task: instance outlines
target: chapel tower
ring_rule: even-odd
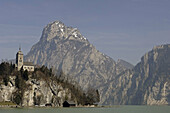
[[[22,68],[23,64],[23,54],[20,47],[19,46],[19,50],[16,55],[16,59],[17,69],[19,72],[21,68]]]

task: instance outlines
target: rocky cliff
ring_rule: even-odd
[[[118,61],[116,62],[116,70],[117,70],[117,72],[121,73],[122,72],[128,70],[128,69],[133,69],[135,67],[131,64],[121,59],[118,59]],[[120,71],[120,72],[119,71]]]
[[[59,75],[57,76],[53,74],[52,69],[48,69],[46,66],[36,67],[34,71],[32,72],[25,70],[25,71],[21,68],[20,72],[16,69],[15,64],[10,64],[7,62],[2,62],[0,65],[0,103],[9,102],[9,101],[17,104],[23,106],[44,106],[48,104],[48,105],[57,106],[62,106],[63,102],[66,101],[70,101],[75,102],[76,105],[84,105],[88,104],[91,105],[94,103],[99,102],[99,94],[98,90],[91,88],[86,91],[83,91],[81,87],[75,82],[70,80],[69,78],[65,76],[63,72],[59,73]]]
[[[57,81],[48,80],[48,83],[46,80],[42,79],[35,79],[31,78],[27,81],[25,86],[21,86],[24,88],[24,91],[19,90],[16,85],[16,76],[9,76],[9,81],[7,85],[4,85],[1,80],[0,89],[1,87],[0,94],[0,102],[5,101],[10,101],[15,102],[20,105],[25,106],[34,106],[36,105],[45,106],[45,104],[51,104],[54,106],[62,106],[62,104],[66,99],[71,100],[72,94],[70,89],[68,88],[64,88],[61,84],[57,83]],[[22,95],[20,94],[23,93]],[[76,101],[75,99],[74,101]]]
[[[105,104],[137,104],[158,105],[169,105],[170,103],[170,45],[168,44],[169,45],[164,45],[158,46],[153,48],[153,50],[147,53],[141,58],[141,62],[140,62],[131,70],[127,70],[118,75],[117,77],[102,87],[103,90],[106,90],[100,95],[103,97],[101,101]]]

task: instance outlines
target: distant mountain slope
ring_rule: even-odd
[[[122,65],[121,66],[127,69],[133,69],[135,67],[133,65],[128,62],[121,59],[117,59],[119,60],[115,63],[118,65]]]
[[[120,69],[120,72],[119,73],[128,69],[133,69],[135,67],[133,65],[121,59],[118,59],[117,63],[116,61],[116,67],[117,73]]]
[[[105,90],[105,92],[103,92],[102,97],[106,97],[102,99],[102,103],[105,104],[142,104],[155,105],[170,104],[170,44],[166,45],[164,45],[158,46],[153,48],[153,50],[147,53],[141,58],[141,62],[136,65],[132,70],[127,70],[120,74],[113,80],[107,84],[100,88]],[[107,95],[109,96],[104,96]]]

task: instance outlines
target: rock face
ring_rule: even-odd
[[[104,97],[101,101],[105,104],[137,104],[158,105],[169,105],[170,103],[170,43],[169,45],[165,45],[154,47],[153,50],[147,53],[141,58],[141,62],[136,65],[132,70],[127,70],[118,75],[117,77],[101,88],[105,90],[105,94],[103,91],[101,96]]]
[[[54,106],[62,106],[62,104],[67,96],[68,99],[71,99],[71,91],[67,88],[64,89],[61,85],[56,82],[52,81],[48,83],[46,81],[42,80],[39,80],[33,79],[28,81],[27,80],[27,84],[31,85],[30,86],[29,89],[25,91],[24,95],[23,106],[32,106],[36,104],[43,105],[50,103],[54,104]]]
[[[72,94],[69,88],[63,88],[62,85],[61,85],[54,81],[50,81],[46,82],[45,80],[41,79],[29,79],[26,83],[29,87],[25,89],[23,96],[22,105],[23,106],[33,106],[35,105],[46,106],[44,105],[49,103],[54,105],[52,106],[62,106],[62,104],[65,100],[67,96],[68,101],[69,100],[71,100],[71,96]],[[15,84],[15,80],[16,76],[10,76],[10,78],[7,86],[6,86],[3,84],[0,85],[1,90],[0,91],[0,102],[3,101],[13,101],[13,100],[15,93],[18,89]]]
[[[3,81],[1,81],[0,86],[1,90],[0,91],[0,102],[5,101],[10,101],[13,93],[16,91],[16,87],[14,86],[15,82],[15,78],[17,77],[10,77],[10,81],[11,81],[7,86],[3,85]]]
[[[49,67],[53,67],[54,70],[63,70],[64,73],[75,80],[76,81],[85,89],[86,89],[90,86],[97,88],[103,84],[107,83],[108,81],[113,79],[119,73],[123,71],[121,68],[116,68],[116,62],[112,59],[96,50],[94,46],[90,44],[88,40],[80,34],[79,30],[76,28],[69,27],[65,26],[62,22],[56,21],[47,25],[44,29],[41,38],[39,42],[33,46],[29,53],[25,56],[26,60],[34,62],[34,64],[45,65]],[[121,65],[118,66],[121,67]]]
[[[116,67],[117,73],[120,73],[123,71],[127,70],[128,69],[133,69],[135,67],[133,65],[121,59],[118,59],[117,63],[116,61]],[[121,72],[119,72],[119,71],[120,71]]]
[[[125,69],[133,69],[135,67],[133,65],[121,59],[117,59],[119,60],[115,63],[119,66],[119,64],[121,68],[122,67]]]

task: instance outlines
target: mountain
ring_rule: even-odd
[[[68,27],[58,20],[47,25],[43,30],[42,35],[39,42],[34,45],[31,49],[29,53],[25,56],[25,60],[33,62],[35,64],[41,65],[45,65],[52,68],[54,72],[60,71],[65,73],[69,79],[77,82],[83,89],[87,89],[91,87],[98,89],[100,94],[100,104],[112,105],[115,104],[146,104],[150,105],[157,104],[155,105],[164,104],[169,104],[170,92],[169,86],[170,70],[169,71],[170,63],[169,55],[170,51],[170,45],[163,45],[153,48],[153,50],[147,53],[141,58],[141,62],[138,63],[135,67],[127,62],[122,60],[119,60],[116,62],[111,58],[98,51],[85,37],[81,35],[81,34],[77,28]]]
[[[103,104],[135,104],[160,105],[169,105],[170,103],[170,44],[166,44],[168,45],[163,45],[154,47],[153,50],[147,53],[141,58],[141,62],[140,62],[131,70],[127,70],[118,75],[115,79],[109,82],[101,88],[106,90],[100,95],[104,97],[106,97],[101,100]]]
[[[134,66],[126,61],[122,60],[123,59],[118,59],[118,61],[116,63],[116,68],[117,70],[121,70],[122,71],[123,70],[124,71],[128,69],[133,69],[134,67]]]
[[[47,25],[43,30],[41,38],[39,42],[32,47],[30,51],[25,57],[26,60],[31,61],[35,64],[44,65],[48,66],[49,67],[53,67],[54,70],[61,70],[67,75],[71,78],[78,82],[83,88],[83,89],[87,89],[89,87],[94,87],[96,88],[109,81],[110,80],[115,78],[115,76],[125,70],[121,70],[116,67],[116,62],[111,58],[103,54],[97,50],[96,49],[93,45],[89,43],[88,39],[87,39],[83,36],[81,34],[77,28],[68,27],[63,24],[63,23],[59,21],[55,21]]]
[[[87,89],[91,87],[101,90],[99,92],[103,92],[100,88],[104,84],[109,83],[107,82],[115,78],[118,74],[127,69],[127,66],[124,66],[124,64],[118,65],[116,63],[113,59],[106,55],[105,55],[97,50],[93,45],[89,43],[88,39],[87,39],[83,36],[81,34],[77,28],[68,27],[63,24],[62,22],[58,21],[54,21],[46,26],[43,30],[42,35],[38,43],[36,43],[25,57],[25,60],[33,62],[35,64],[41,65],[45,65],[49,67],[52,67],[54,71],[62,71],[71,79],[78,82],[80,86],[84,89]]]
[[[133,69],[135,67],[133,65],[128,62],[121,59],[117,59],[119,60],[115,63],[118,65],[122,65],[119,67],[124,67],[126,69]]]

